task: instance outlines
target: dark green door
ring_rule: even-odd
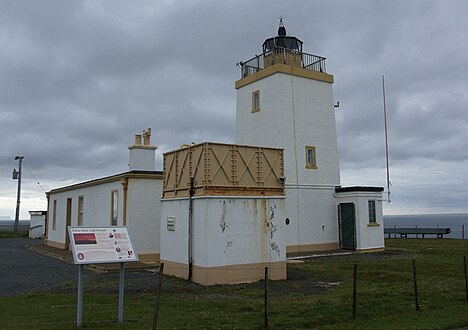
[[[340,247],[344,249],[356,249],[356,226],[355,211],[355,207],[354,203],[340,203],[338,209],[339,222],[340,232]]]

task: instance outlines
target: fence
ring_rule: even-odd
[[[308,328],[326,326],[332,328],[363,327],[372,328],[441,328],[460,327],[468,324],[466,262],[467,241],[457,240],[409,240],[391,240],[403,249],[391,249],[386,253],[365,255],[357,254],[351,256],[312,258],[303,263],[289,263],[287,281],[261,281],[256,283],[205,287],[170,277],[164,277],[161,287],[158,312],[158,328],[182,329],[187,328]],[[32,327],[60,329],[73,327],[76,307],[75,289],[66,285],[52,290],[53,295],[46,291],[27,296],[0,299],[1,327],[21,328]],[[126,288],[130,293],[126,293],[124,327],[135,328],[152,328],[156,293],[161,282],[157,271],[153,274],[148,272],[128,272],[126,276]],[[116,325],[117,309],[116,292],[112,293],[118,274],[87,275],[83,323],[86,327],[111,327]],[[429,246],[416,248],[427,241]],[[15,312],[27,309],[29,314]],[[413,244],[408,253],[407,244]]]
[[[244,62],[240,62],[239,64],[241,68],[241,78],[244,78],[250,75],[258,72],[274,64],[285,64],[290,65],[308,70],[319,72],[326,73],[325,57],[315,55],[291,50],[279,47],[276,47],[274,51],[271,51],[264,54],[258,55]]]
[[[12,220],[7,220],[5,221],[0,221],[0,231],[13,231],[14,229],[14,221]],[[28,219],[27,221],[23,220],[19,222],[19,231],[22,232],[28,232],[30,227],[30,222]]]

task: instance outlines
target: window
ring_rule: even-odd
[[[306,166],[305,167],[309,169],[317,169],[316,158],[316,147],[314,146],[306,146],[305,149],[306,162]]]
[[[369,200],[368,203],[369,222],[369,224],[376,224],[376,213],[375,200]]]
[[[252,92],[252,109],[251,111],[252,113],[260,111],[260,92],[259,90]]]
[[[118,191],[112,191],[111,194],[111,226],[117,226],[118,222]]]
[[[52,229],[55,230],[56,230],[56,218],[57,204],[57,200],[54,200],[53,205],[53,218]]]
[[[83,225],[83,221],[84,205],[84,198],[83,196],[79,196],[78,199],[78,217],[77,224],[78,226],[82,226]]]

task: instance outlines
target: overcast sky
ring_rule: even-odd
[[[150,126],[153,132],[152,140],[157,146],[157,169],[162,170],[161,153],[178,147],[184,143],[209,141],[234,142],[236,94],[234,83],[240,76],[236,63],[261,53],[261,45],[266,38],[276,35],[279,15],[283,15],[287,33],[304,41],[304,52],[327,57],[327,71],[335,76],[334,97],[341,105],[336,111],[342,185],[386,185],[381,76],[385,75],[389,131],[392,202],[383,206],[386,214],[468,212],[468,1],[271,1],[161,1],[62,1],[0,0],[0,216],[15,217],[17,181],[10,177],[16,165],[15,155],[24,155],[25,164],[20,218],[29,219],[28,210],[46,210],[45,191],[78,182],[127,171],[129,145],[135,134]]]

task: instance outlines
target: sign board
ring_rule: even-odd
[[[73,258],[75,264],[117,263],[139,261],[130,239],[126,227],[69,227],[68,229]]]

